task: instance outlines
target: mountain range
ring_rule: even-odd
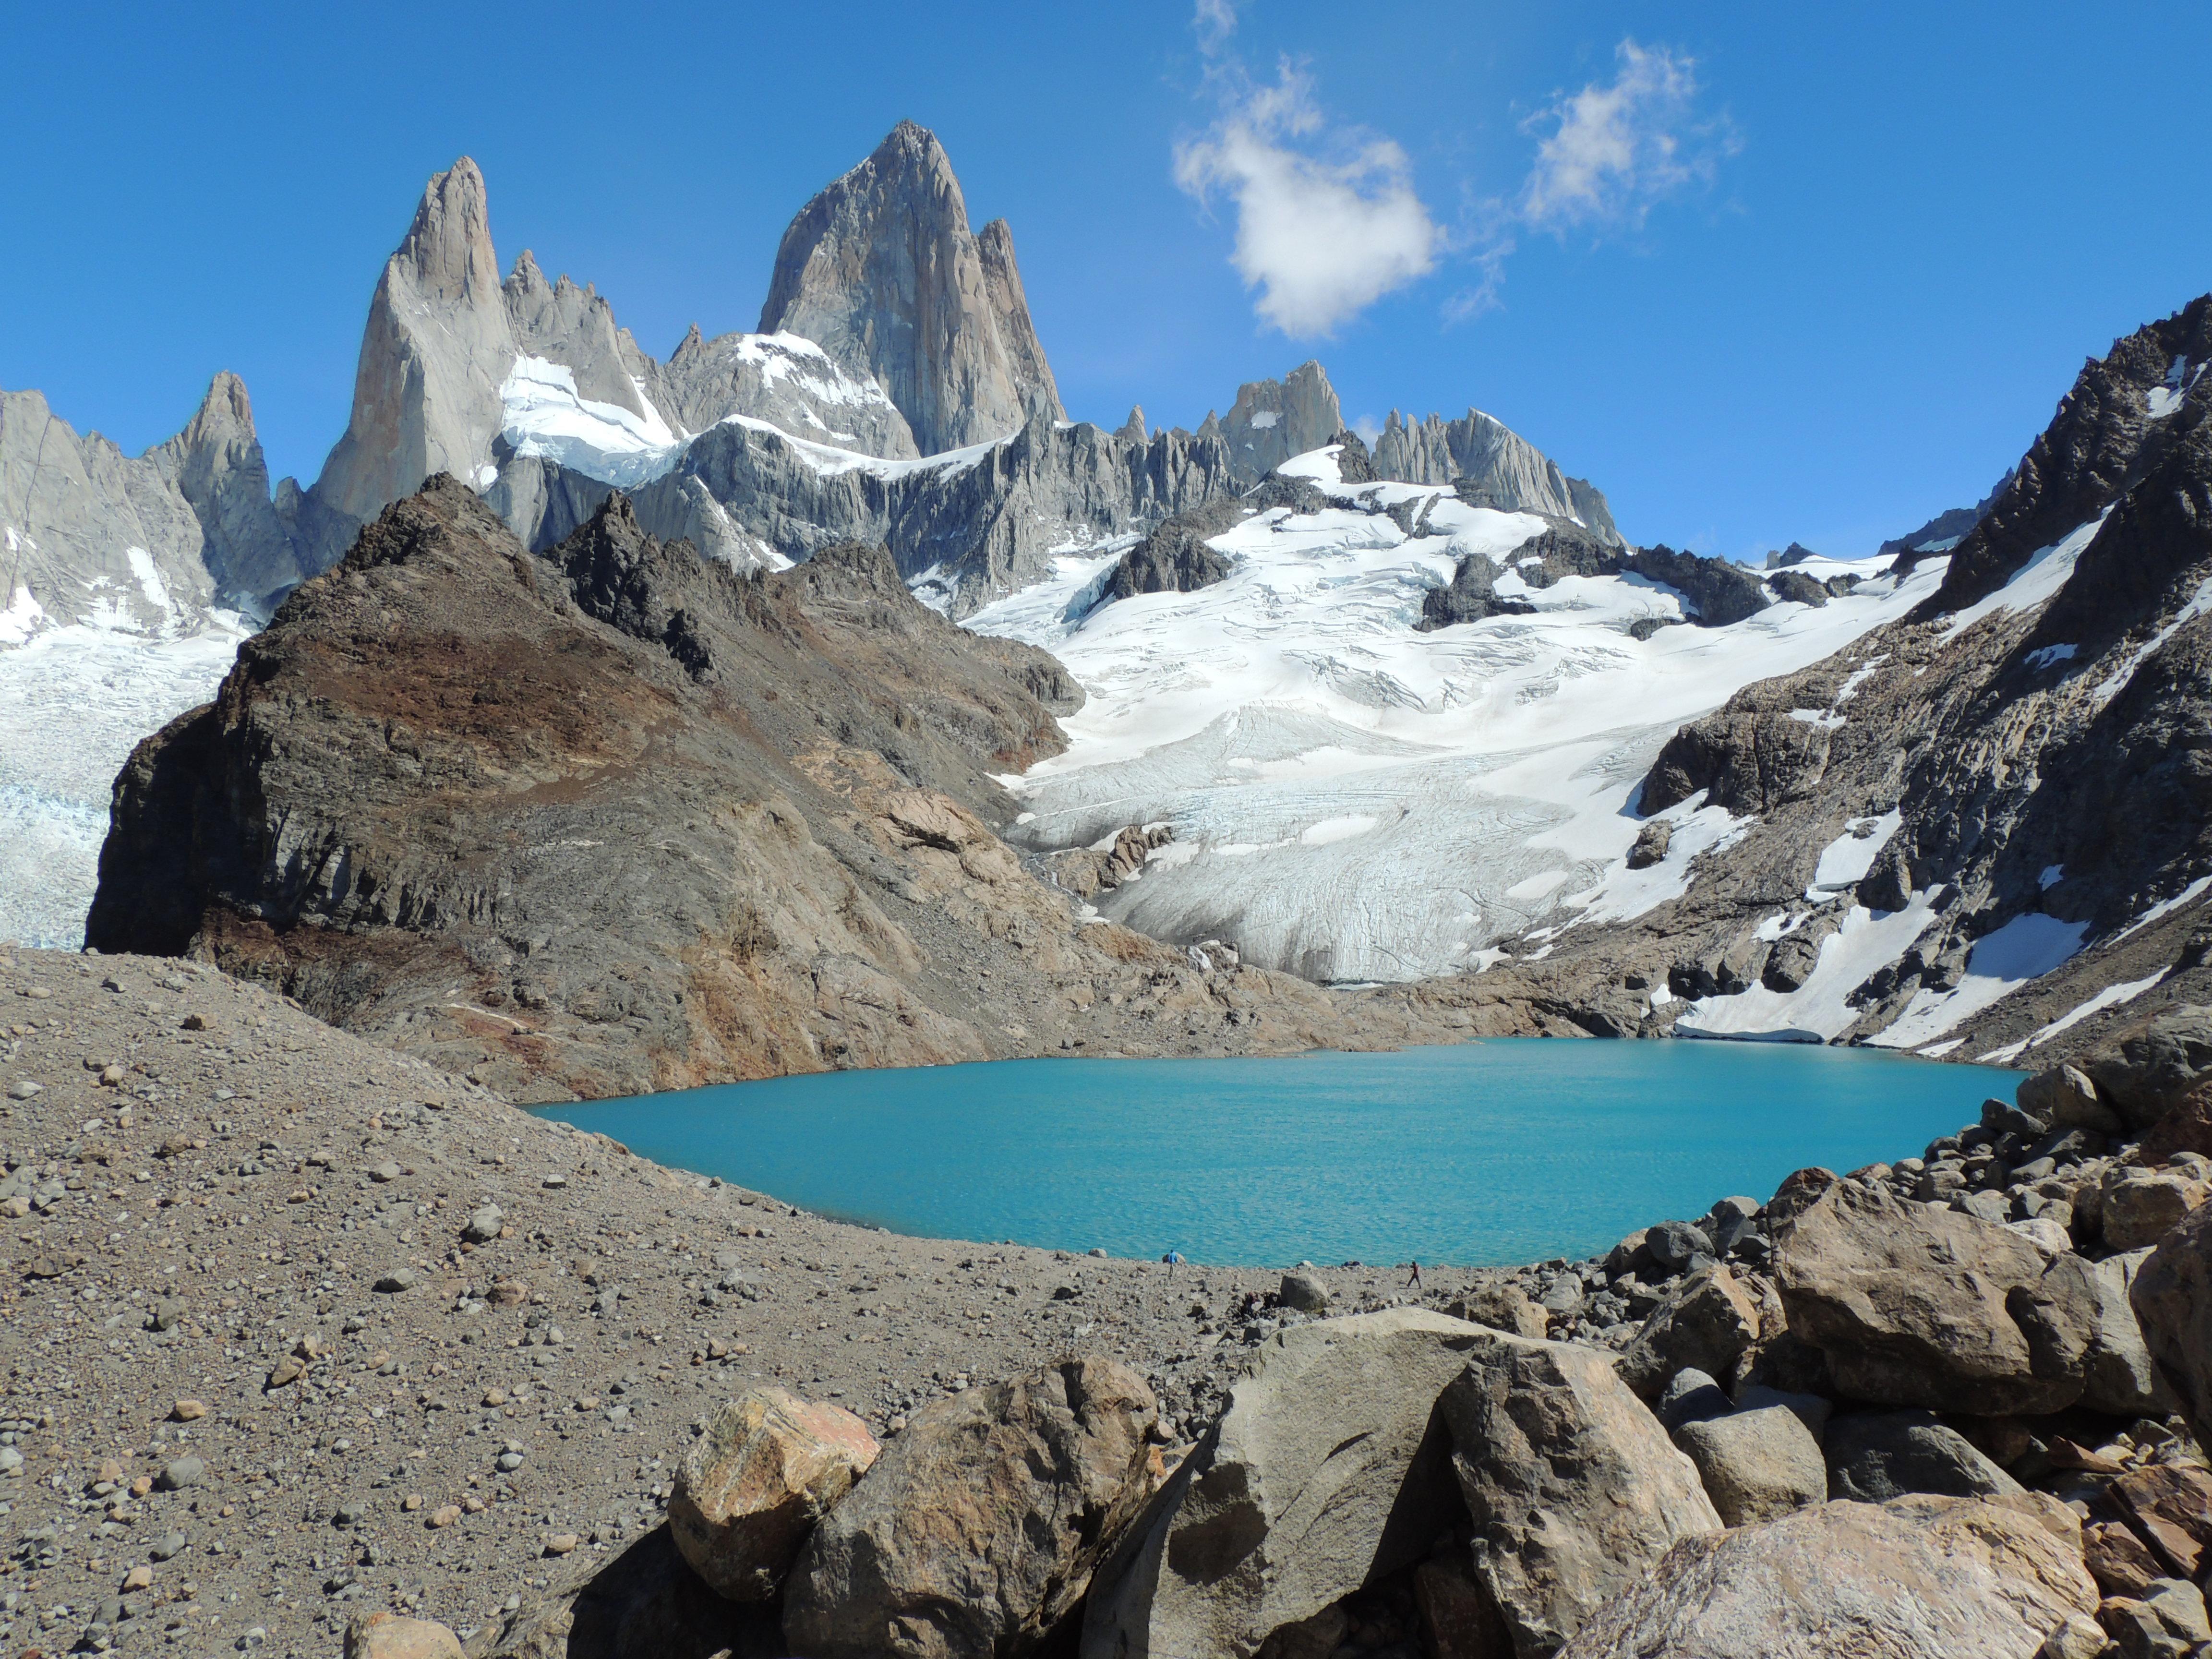
[[[10,565],[0,649],[0,727],[21,775],[0,779],[0,808],[40,831],[0,866],[0,925],[59,935],[93,896],[89,852],[106,835],[88,936],[100,947],[194,952],[281,985],[331,1018],[530,1094],[597,1093],[782,1070],[1054,1051],[1060,1042],[1194,1053],[1530,1030],[1870,1041],[1962,1058],[2057,1054],[2110,1021],[2202,988],[2191,908],[2212,885],[2195,775],[2205,468],[2199,449],[2206,301],[2132,335],[2086,369],[2050,428],[1990,495],[1854,560],[1791,549],[1760,570],[1623,538],[1604,495],[1477,410],[1352,433],[1319,363],[1246,386],[1194,430],[1070,421],[1030,315],[1007,225],[975,228],[942,146],[909,122],[802,208],[782,236],[757,329],[645,352],[594,289],[495,255],[487,181],[467,157],[431,179],[370,301],[349,422],[313,484],[268,481],[244,386],[226,374],[180,434],[135,459],[53,418],[34,392],[0,400],[0,507]],[[555,658],[600,664],[587,692],[537,666]],[[111,823],[83,779],[119,775]],[[471,679],[514,686],[461,711]]]

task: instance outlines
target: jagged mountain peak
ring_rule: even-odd
[[[2044,432],[2039,435],[1977,523],[1958,541],[1940,591],[1926,604],[1929,616],[1964,609],[1999,589],[2042,549],[2053,546],[2087,517],[2118,498],[2162,459],[2212,404],[2212,383],[2203,373],[2212,355],[2212,295],[2207,295],[2116,341],[2106,357],[2088,359]],[[1898,568],[1909,571],[1929,550],[1913,546],[1899,554]]]
[[[490,234],[487,186],[481,170],[471,157],[463,155],[447,171],[431,176],[409,232],[392,258],[404,263],[422,292],[445,301],[467,301],[498,291],[500,281]]]
[[[789,332],[817,343],[841,368],[880,382],[926,454],[1006,436],[1034,418],[1065,419],[1065,413],[1028,310],[1007,228],[995,221],[980,236],[970,228],[963,195],[943,147],[926,128],[902,121],[867,158],[820,191],[800,210],[783,234],[757,332]]]

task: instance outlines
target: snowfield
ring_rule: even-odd
[[[1542,952],[1557,932],[1590,920],[1625,921],[1683,891],[1689,860],[1743,828],[1695,798],[1667,812],[1676,833],[1662,864],[1631,872],[1625,857],[1642,823],[1629,811],[1636,786],[1669,735],[1751,681],[1796,671],[1836,652],[1936,591],[1945,562],[1931,561],[1899,586],[1875,559],[1800,566],[1816,579],[1853,573],[1861,587],[1819,608],[1785,602],[1729,627],[1665,626],[1639,641],[1632,623],[1683,616],[1680,595],[1636,577],[1566,578],[1540,591],[1510,573],[1512,551],[1547,526],[1541,518],[1465,506],[1448,489],[1395,483],[1357,487],[1380,507],[1425,505],[1427,533],[1415,539],[1336,482],[1332,451],[1285,466],[1318,479],[1341,504],[1314,515],[1267,511],[1212,541],[1234,568],[1217,586],[1090,606],[1115,555],[1060,557],[1054,577],[985,608],[968,626],[1038,644],[1060,659],[1089,694],[1085,709],[1064,721],[1069,749],[1008,782],[1030,815],[1010,833],[1039,850],[1088,846],[1121,825],[1164,820],[1175,826],[1174,854],[1096,902],[1103,914],[1163,939],[1233,940],[1248,959],[1330,982],[1402,981]],[[1423,599],[1474,551],[1507,568],[1497,591],[1529,599],[1538,611],[1419,633]],[[1848,721],[1848,695],[1820,717]]]
[[[184,711],[210,701],[252,628],[245,617],[218,611],[202,620],[194,632],[160,637],[83,623],[40,631],[18,647],[0,649],[0,941],[62,949],[78,949],[94,890],[114,780],[137,744]]]

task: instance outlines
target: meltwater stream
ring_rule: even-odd
[[[1929,1139],[1975,1121],[1984,1097],[2010,1094],[2018,1073],[1912,1060],[1881,1051],[1778,1044],[1514,1039],[1378,1054],[1324,1053],[1261,1060],[1041,1060],[814,1075],[547,1109],[544,1114],[609,1135],[657,1162],[727,1179],[819,1212],[909,1234],[1152,1257],[1175,1249],[1194,1261],[1250,1265],[1346,1261],[1495,1264],[1586,1255],[1659,1218],[1698,1217],[1723,1195],[1767,1196],[1791,1170],[1818,1163],[1839,1170],[1918,1153]]]

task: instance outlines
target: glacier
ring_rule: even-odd
[[[1328,449],[1280,469],[1317,483],[1330,502],[1322,512],[1261,511],[1212,541],[1233,568],[1217,585],[1087,605],[1115,555],[1063,555],[1050,578],[977,611],[966,625],[1042,646],[1061,659],[1088,694],[1085,708],[1064,720],[1067,750],[1006,781],[1025,810],[1008,837],[1033,853],[1087,846],[1123,824],[1166,821],[1176,835],[1135,878],[1094,900],[1103,915],[1180,944],[1219,937],[1253,961],[1334,984],[1404,981],[1541,953],[1565,927],[1633,917],[1685,890],[1692,858],[1743,829],[1697,797],[1668,811],[1677,844],[1651,869],[1628,871],[1638,783],[1668,736],[1750,682],[1802,669],[1905,613],[1937,588],[1944,562],[1930,560],[1900,581],[1879,558],[1810,561],[1797,568],[1817,580],[1850,574],[1859,585],[1821,606],[1780,602],[1729,627],[1662,626],[1639,641],[1633,624],[1683,621],[1680,595],[1633,575],[1577,577],[1533,589],[1512,572],[1512,554],[1550,521],[1462,503],[1449,488],[1400,483],[1344,485]],[[1474,552],[1505,568],[1495,589],[1536,609],[1421,633],[1422,600]],[[1822,718],[1849,720],[1847,698]]]

